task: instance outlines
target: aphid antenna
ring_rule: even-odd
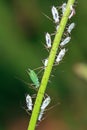
[[[39,67],[32,70],[39,70],[39,72],[37,72],[37,76],[38,75],[43,71],[44,67],[45,66],[40,66],[42,67]],[[32,86],[35,86],[33,83]]]
[[[34,91],[38,91],[34,86],[34,84],[28,83],[22,79],[21,79],[17,77],[15,78],[19,80],[26,85],[31,89],[36,90]]]
[[[42,12],[41,12],[44,16],[52,22],[54,21],[49,17],[49,16]]]
[[[32,70],[38,70],[44,68],[41,66],[39,67],[38,67]]]
[[[36,74],[39,75],[45,68],[45,66],[40,66],[42,67],[39,67],[33,70],[37,70],[40,69],[40,71]],[[44,60],[42,60],[43,65],[44,64]]]
[[[60,102],[57,102],[56,104],[44,110],[46,111],[44,112],[52,110],[57,106],[60,105]]]
[[[68,28],[67,27],[63,34],[64,37],[66,37],[70,36],[68,32],[67,31]]]

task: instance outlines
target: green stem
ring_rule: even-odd
[[[60,25],[60,26],[57,33],[56,34],[54,39],[52,48],[49,56],[48,63],[48,64],[44,72],[41,83],[40,87],[38,91],[38,92],[34,106],[31,117],[28,128],[28,130],[35,130],[36,124],[37,121],[40,108],[44,95],[48,81],[52,70],[53,64],[55,59],[59,44],[63,34],[65,27],[67,23],[68,19],[69,16],[71,11],[70,10],[70,6],[74,4],[75,0],[68,0],[68,1],[67,5],[66,10],[61,20]]]

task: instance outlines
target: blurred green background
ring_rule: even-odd
[[[45,37],[46,32],[52,33],[55,29],[55,25],[42,14],[42,12],[46,14],[52,18],[51,13],[51,8],[53,5],[57,6],[61,5],[65,1],[59,0],[50,0],[46,1],[40,0],[0,0],[0,130],[26,130],[30,116],[28,116],[22,107],[26,106],[25,101],[25,93],[32,93],[32,91],[23,81],[30,83],[32,83],[26,72],[27,68],[35,69],[43,65],[41,61],[48,56],[48,52],[44,49]],[[52,102],[51,106],[52,106],[59,102],[59,104],[51,110],[49,111],[50,117],[46,118],[37,128],[37,130],[78,130],[87,130],[87,35],[87,0],[83,1],[77,1],[76,8],[76,14],[70,22],[74,21],[76,23],[76,27],[72,33],[72,38],[71,42],[67,45],[68,50],[64,59],[60,65],[53,69],[53,73],[54,77],[51,79],[51,83],[48,84],[47,92],[52,98]]]

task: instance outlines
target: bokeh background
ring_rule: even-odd
[[[51,33],[55,31],[55,26],[52,21],[48,20],[42,13],[42,12],[52,18],[51,13],[51,8],[53,5],[58,6],[65,2],[64,0],[44,0],[46,1],[40,0],[0,0],[0,130],[27,130],[27,128],[30,117],[23,109],[23,107],[26,107],[25,100],[25,96],[27,92],[31,94],[36,92],[29,88],[29,86],[24,82],[31,83],[30,79],[26,72],[27,68],[35,69],[43,65],[41,61],[48,56],[48,53],[44,47],[45,39],[45,33],[47,32]],[[53,73],[51,73],[55,76],[50,78],[51,82],[49,83],[47,89],[47,93],[52,97],[52,101],[50,106],[54,106],[54,109],[48,110],[44,117],[46,119],[37,125],[37,130],[87,130],[87,5],[87,1],[85,0],[83,1],[77,1],[75,5],[76,9],[76,14],[70,22],[74,21],[76,23],[76,27],[72,33],[72,38],[71,42],[67,46],[68,50],[64,59],[60,65],[54,68]],[[39,75],[40,80],[42,75]],[[55,104],[59,104],[56,107]]]

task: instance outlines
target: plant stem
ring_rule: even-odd
[[[46,68],[45,69],[42,79],[40,87],[38,91],[38,92],[34,106],[31,117],[28,128],[28,130],[35,130],[36,124],[37,121],[40,108],[45,92],[48,81],[52,70],[53,64],[55,59],[59,44],[61,39],[66,25],[68,20],[68,18],[70,14],[71,10],[70,11],[70,6],[74,4],[75,0],[68,0],[68,1],[67,5],[66,10],[61,20],[59,28],[56,34],[54,39],[52,48],[50,52],[50,54],[48,60],[48,64]]]

